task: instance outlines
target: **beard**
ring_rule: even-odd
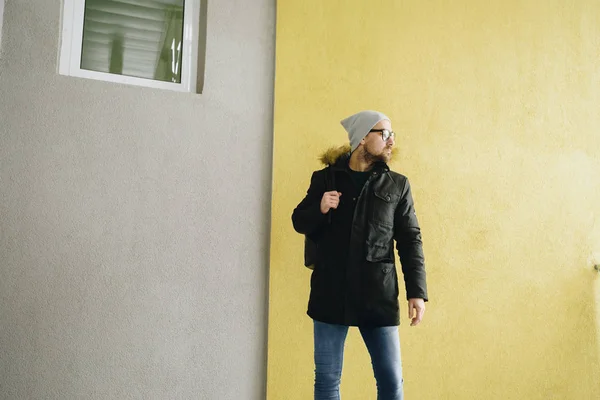
[[[378,162],[382,162],[387,163],[391,159],[392,155],[392,148],[386,147],[382,150],[380,154],[372,153],[365,145],[363,156],[365,161],[371,164]]]

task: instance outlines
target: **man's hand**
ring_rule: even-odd
[[[341,192],[334,191],[324,192],[320,205],[320,210],[322,214],[326,214],[331,208],[336,209],[339,203],[339,199],[342,194]]]
[[[408,300],[409,319],[411,319],[411,323],[410,326],[414,326],[418,325],[421,321],[423,317],[425,310],[425,303],[423,299],[419,298],[412,298]]]

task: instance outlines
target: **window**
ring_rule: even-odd
[[[200,0],[64,0],[62,38],[59,73],[65,75],[188,92],[197,92],[198,53],[200,34]]]

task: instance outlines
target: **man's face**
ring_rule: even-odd
[[[395,143],[395,139],[391,137],[386,141],[382,140],[382,132],[370,132],[364,139],[363,147],[366,157],[375,161],[382,161],[387,163],[391,159],[392,153],[392,149]],[[385,129],[392,131],[391,121],[386,120],[382,120],[371,129]]]

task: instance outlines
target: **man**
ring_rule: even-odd
[[[307,313],[314,320],[315,400],[338,399],[342,368],[344,344],[349,326],[357,326],[370,354],[377,384],[378,400],[403,400],[403,383],[398,330],[399,321],[398,282],[394,251],[394,239],[401,262],[408,302],[408,309],[411,326],[419,325],[423,316],[427,299],[426,280],[420,230],[415,212],[409,183],[406,177],[390,170],[386,163],[391,160],[395,138],[390,119],[380,112],[363,111],[340,121],[348,134],[350,145],[328,150],[321,159],[328,167],[313,173],[307,194],[293,212],[292,219],[295,230],[317,243],[317,257],[311,277],[311,290]]]

